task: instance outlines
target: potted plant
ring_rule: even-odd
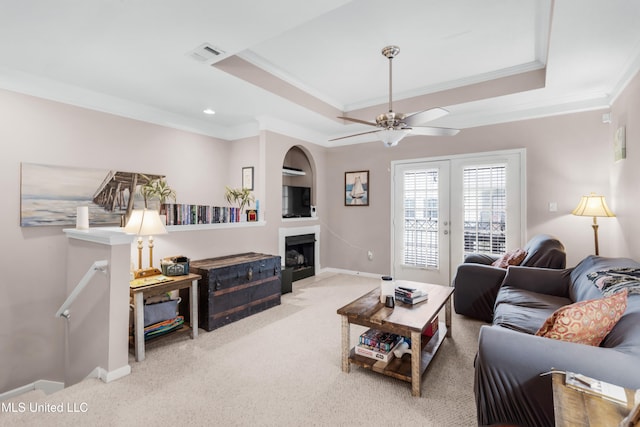
[[[244,211],[245,206],[250,207],[252,202],[254,201],[254,197],[249,189],[245,188],[240,189],[240,188],[235,189],[227,186],[225,193],[225,197],[228,203],[233,204],[237,204],[239,208],[240,212]]]
[[[162,214],[163,206],[167,200],[172,199],[175,203],[176,197],[176,192],[169,186],[164,178],[150,179],[142,174],[142,177],[147,179],[147,182],[140,187],[140,192],[143,197],[145,210],[148,206],[148,201],[154,199],[158,199],[160,204],[160,210]]]

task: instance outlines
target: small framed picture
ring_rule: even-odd
[[[254,190],[254,167],[243,167],[242,170],[242,188],[245,189]]]
[[[345,193],[345,197],[344,202],[345,206],[369,206],[369,170],[365,171],[357,171],[345,172],[345,185],[344,189]]]
[[[626,130],[625,126],[620,126],[616,131],[614,137],[614,160],[617,161],[626,159]]]

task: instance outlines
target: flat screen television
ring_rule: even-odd
[[[282,216],[286,218],[297,217],[311,217],[311,188],[307,187],[292,186],[284,185],[282,192]]]

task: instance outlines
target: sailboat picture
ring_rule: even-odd
[[[345,172],[345,206],[369,206],[369,171],[353,171],[351,172]]]

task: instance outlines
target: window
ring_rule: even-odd
[[[438,210],[439,206],[438,183],[438,169],[406,170],[403,175],[403,181],[404,185],[403,196],[404,203],[403,216],[404,227],[403,264],[409,266],[433,268],[438,268],[439,264],[438,237]]]
[[[470,253],[475,252],[493,254],[500,254],[506,251],[507,196],[506,189],[506,163],[496,165],[468,166],[463,168],[464,243],[464,253]]]

